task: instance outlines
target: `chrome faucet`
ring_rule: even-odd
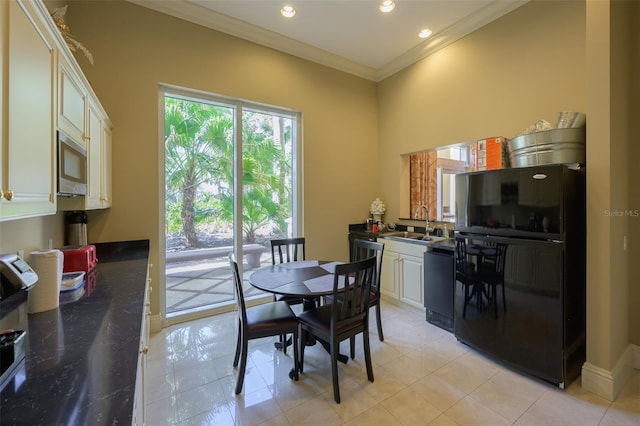
[[[419,205],[416,209],[414,213],[414,219],[419,219],[418,215],[421,209],[425,209],[425,234],[429,235],[428,234],[434,230],[429,226],[428,207],[425,205]]]

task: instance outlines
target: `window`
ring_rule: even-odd
[[[411,154],[409,159],[410,169],[410,213],[413,215],[417,214],[417,219],[425,220],[426,211],[419,208],[422,204],[427,206],[429,221],[455,221],[455,175],[462,172],[471,171],[468,145],[451,145],[432,150]]]
[[[299,112],[175,88],[161,88],[164,121],[165,183],[166,301],[166,313],[172,315],[234,303],[233,289],[227,257],[230,252],[243,253],[243,269],[253,269],[270,263],[269,239],[301,235],[299,215],[299,159]],[[248,298],[266,296],[247,284],[244,289]]]

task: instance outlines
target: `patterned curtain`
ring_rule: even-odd
[[[431,151],[429,152],[423,152],[410,155],[410,217],[412,218],[417,208],[422,205],[428,206],[430,220],[435,220],[437,213],[436,199],[437,183],[437,151]],[[426,220],[424,208],[418,212],[418,219]],[[432,200],[431,204],[428,200]]]
[[[420,205],[427,204],[428,190],[428,181],[427,177],[428,163],[427,152],[423,152],[410,155],[410,217],[413,218],[413,214]],[[424,217],[423,209],[419,214],[419,217],[425,218]]]

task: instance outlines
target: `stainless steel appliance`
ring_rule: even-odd
[[[472,302],[465,301],[465,286],[460,280],[456,281],[454,332],[459,340],[533,375],[563,387],[577,376],[585,359],[586,242],[585,171],[571,169],[563,164],[460,174],[456,176],[456,239],[475,249],[475,256],[469,255],[469,263],[475,271],[483,265],[483,247],[506,247],[504,263],[498,284],[504,286],[504,295],[489,286],[485,274],[472,274]]]
[[[28,290],[38,281],[38,276],[34,270],[19,256],[12,253],[0,255],[0,301],[21,290]]]
[[[69,246],[82,246],[87,244],[87,224],[88,220],[85,211],[71,211],[66,213],[65,219],[66,223],[66,227],[65,244]]]
[[[79,144],[63,133],[58,130],[58,195],[67,196],[87,195],[87,154],[85,149]]]
[[[0,390],[2,390],[15,374],[24,366],[25,352],[24,339],[26,332],[23,330],[2,330],[0,333]]]

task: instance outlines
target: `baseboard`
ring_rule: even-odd
[[[629,345],[612,370],[610,371],[586,362],[582,368],[582,388],[606,399],[613,402],[617,396],[632,375],[634,368],[640,369],[640,347],[633,345]]]

